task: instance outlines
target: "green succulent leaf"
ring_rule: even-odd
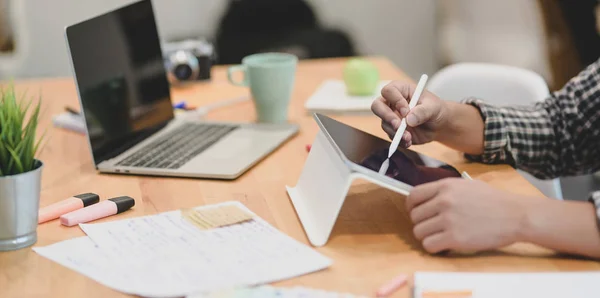
[[[8,151],[9,151],[13,158],[14,164],[16,165],[15,168],[18,174],[19,173],[23,173],[24,171],[24,169],[21,160],[19,156],[15,151],[15,150],[9,148]]]
[[[0,177],[5,176],[19,174],[33,170],[36,164],[35,161],[41,142],[45,134],[40,139],[36,139],[36,133],[39,121],[41,105],[41,98],[37,99],[29,97],[25,91],[18,96],[12,83],[4,86],[0,86]]]

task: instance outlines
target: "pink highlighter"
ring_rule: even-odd
[[[60,221],[62,225],[68,226],[72,226],[110,216],[121,213],[128,210],[136,204],[133,198],[126,196],[112,198],[91,206],[68,213],[60,216]]]
[[[60,216],[79,209],[95,204],[99,202],[99,195],[92,193],[86,193],[71,197],[61,201],[42,208],[39,210],[38,217],[38,224],[39,224],[55,219],[59,218]]]

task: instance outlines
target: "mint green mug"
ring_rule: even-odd
[[[269,123],[282,123],[287,121],[289,104],[295,80],[295,76],[298,59],[295,55],[281,53],[261,53],[247,56],[243,59],[241,65],[231,66],[228,70],[228,80],[233,84],[237,86],[249,86],[256,109],[258,122]],[[233,74],[238,71],[244,72],[244,78],[240,81],[234,81]]]

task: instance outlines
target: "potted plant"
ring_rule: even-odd
[[[0,251],[13,250],[29,246],[35,243],[37,239],[38,212],[40,195],[42,162],[35,158],[41,140],[36,140],[36,132],[40,110],[40,100],[35,103],[33,99],[21,95],[18,100],[13,84],[0,88]]]

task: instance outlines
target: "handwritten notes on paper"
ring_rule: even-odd
[[[34,247],[33,250],[38,254],[97,281],[99,283],[103,285],[128,294],[136,294],[134,287],[137,282],[137,277],[126,270],[126,263],[121,263],[106,251],[101,249],[88,237],[85,236],[60,242],[44,247]],[[132,281],[131,283],[126,281]]]
[[[252,219],[253,217],[248,213],[234,205],[225,205],[214,208],[200,209],[186,209],[181,211],[182,217],[201,229],[204,230],[241,223]]]
[[[253,219],[238,224],[207,230],[200,229],[182,217],[180,210],[149,216],[97,224],[84,224],[80,226],[88,236],[33,249],[39,254],[89,277],[111,288],[128,293],[148,297],[180,297],[192,293],[239,286],[252,286],[290,278],[324,269],[331,265],[331,260],[277,230],[239,203],[231,202],[196,209],[211,209],[225,205],[234,206],[253,216]]]

